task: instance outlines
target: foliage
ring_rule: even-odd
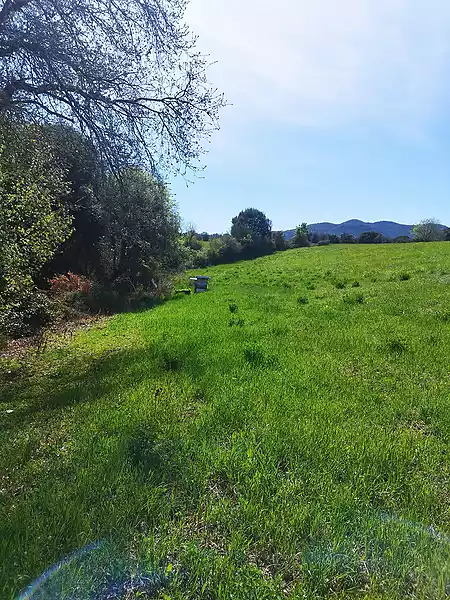
[[[62,245],[42,273],[42,279],[46,279],[56,273],[71,271],[101,278],[104,274],[101,253],[101,240],[104,234],[104,216],[107,210],[100,191],[105,175],[99,154],[87,137],[76,132],[72,127],[60,126],[46,126],[42,128],[58,159],[58,164],[64,168],[67,191],[61,200],[65,210],[72,218],[73,233]]]
[[[247,208],[239,213],[237,216],[232,219],[231,235],[240,242],[257,245],[264,245],[271,237],[272,223],[262,211],[254,208]]]
[[[183,236],[184,240],[183,242],[185,246],[192,249],[196,251],[201,250],[202,246],[201,239],[199,235],[194,231],[196,230],[192,228],[185,232]]]
[[[220,237],[217,237],[211,240],[209,248],[207,252],[208,260],[209,264],[220,264],[229,262],[233,262],[241,258],[242,250],[242,246],[237,239],[230,235],[226,234]]]
[[[412,241],[410,237],[406,236],[398,236],[392,240],[395,243],[408,243]]]
[[[105,273],[105,281],[111,284],[119,293],[128,293],[138,286],[157,286],[159,280],[169,272],[178,270],[182,263],[182,254],[179,242],[179,230],[180,226],[178,214],[166,188],[142,170],[129,168],[123,171],[119,180],[111,175],[105,181],[102,191],[105,205],[104,224],[104,235],[102,239],[102,261]]]
[[[447,278],[450,268],[448,243],[412,244],[334,246],[279,253],[252,261],[212,267],[205,272],[214,279],[214,290],[168,302],[151,311],[117,315],[100,326],[60,340],[57,346],[17,366],[1,360],[0,464],[2,469],[0,536],[0,597],[10,600],[50,566],[94,540],[114,539],[122,549],[105,555],[101,546],[70,567],[66,564],[38,589],[39,598],[105,598],[109,594],[92,586],[100,583],[114,590],[110,574],[170,573],[159,589],[140,596],[180,599],[293,600],[304,598],[351,600],[447,599],[450,569],[448,480],[450,475],[449,436],[448,350],[450,343]],[[338,290],[332,284],[336,277],[349,282],[359,280],[360,289]],[[348,304],[343,297],[362,293],[366,302]],[[402,272],[412,273],[409,283],[398,280]],[[230,302],[239,306],[238,314],[230,314]],[[301,306],[296,299],[307,296],[310,303]],[[292,288],[281,287],[288,275]],[[313,280],[315,292],[305,292]]]
[[[337,244],[341,242],[341,238],[337,235],[335,234],[329,234],[328,237],[331,245],[332,244]]]
[[[0,310],[15,314],[13,330],[20,331],[16,318],[20,308],[25,306],[33,289],[34,282],[41,268],[53,256],[59,245],[71,234],[71,217],[65,211],[61,202],[61,196],[67,191],[63,180],[64,172],[58,165],[51,148],[40,128],[35,126],[14,124],[3,119],[0,124]],[[24,330],[29,331],[30,325],[36,321],[24,314]]]
[[[295,234],[292,240],[292,246],[297,248],[309,246],[308,237],[308,227],[306,223],[302,223],[301,225],[297,226]]]
[[[343,233],[340,237],[340,243],[345,244],[352,244],[357,242],[356,238],[351,234],[349,233]]]
[[[450,228],[445,228],[443,232],[445,242],[446,241],[450,241]]]
[[[128,0],[125,11],[120,2],[100,0],[6,0],[0,12],[0,113],[14,112],[36,122],[66,122],[86,133],[109,165],[117,171],[124,163],[137,162],[152,168],[195,168],[203,143],[218,126],[218,111],[224,104],[223,97],[207,82],[208,59],[195,50],[195,39],[183,21],[186,0]]]
[[[362,234],[358,237],[358,243],[365,244],[382,243],[383,241],[383,235],[375,231],[367,231],[367,232],[360,233]]]
[[[431,242],[435,241],[442,240],[444,236],[442,228],[437,220],[431,219],[426,219],[413,226],[412,234],[415,241],[422,242]]]
[[[31,286],[20,289],[20,293],[16,293],[8,295],[8,301],[0,307],[0,332],[10,338],[18,338],[32,335],[37,331],[52,322],[55,316],[55,306],[43,292]]]
[[[50,285],[50,293],[57,295],[58,294],[70,292],[80,292],[88,294],[92,293],[92,282],[86,278],[75,274],[70,271],[65,275],[56,276],[49,281]]]
[[[285,250],[287,247],[287,243],[284,236],[284,232],[282,231],[276,231],[272,233],[273,237],[273,242],[275,250],[280,251]]]

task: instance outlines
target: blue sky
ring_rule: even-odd
[[[198,47],[218,62],[210,69],[210,80],[224,92],[230,105],[222,111],[220,131],[213,136],[205,160],[207,167],[202,176],[189,186],[178,177],[171,184],[184,221],[193,223],[199,231],[227,231],[232,217],[248,205],[261,209],[272,219],[275,230],[292,228],[300,222],[341,221],[354,218],[370,221],[387,219],[410,224],[431,216],[450,226],[450,2],[446,0],[276,0],[191,0],[185,18],[199,38]]]

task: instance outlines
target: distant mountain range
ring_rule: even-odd
[[[392,221],[364,222],[356,219],[352,219],[340,224],[335,224],[327,222],[317,223],[308,225],[309,231],[324,234],[334,234],[339,236],[345,233],[349,233],[356,237],[365,232],[371,231],[375,231],[386,237],[393,238],[401,236],[407,236],[411,237],[411,233],[413,225],[400,224]],[[291,239],[295,233],[295,229],[284,232],[286,240]]]

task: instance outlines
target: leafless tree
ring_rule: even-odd
[[[7,113],[38,122],[65,122],[79,129],[93,141],[111,168],[118,169],[124,164],[132,162],[146,165],[155,170],[185,171],[197,168],[204,142],[218,126],[219,109],[225,104],[223,96],[207,82],[208,59],[195,50],[195,39],[183,21],[186,0],[0,0],[0,115]]]

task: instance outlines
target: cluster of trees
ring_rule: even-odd
[[[184,244],[190,253],[188,262],[192,266],[197,267],[232,262],[237,260],[248,259],[274,252],[276,235],[272,231],[272,223],[263,212],[253,208],[247,208],[232,219],[230,233],[222,234],[208,234],[205,232],[198,235],[192,226],[184,235]]]
[[[344,244],[355,244],[406,243],[413,241],[427,241],[450,240],[450,229],[444,229],[434,220],[428,219],[414,226],[411,238],[407,236],[400,236],[396,238],[388,238],[375,231],[364,232],[358,238],[347,232],[339,236],[332,234],[322,234],[309,230],[307,223],[303,223],[296,228],[294,236],[290,240],[286,240],[283,231],[272,231],[272,223],[263,212],[253,208],[247,208],[232,219],[230,233],[220,234],[197,233],[192,225],[184,234],[184,245],[188,252],[187,263],[193,267],[200,267],[256,257],[292,248],[308,247],[315,245]]]
[[[283,231],[273,231],[271,221],[265,213],[255,208],[247,208],[234,217],[231,222],[230,232],[225,234],[218,234],[196,233],[194,227],[190,227],[184,234],[184,245],[188,250],[190,254],[188,262],[193,267],[199,267],[250,259],[280,251],[310,245],[308,228],[306,223],[302,223],[297,229],[296,234],[292,240],[286,241]]]
[[[5,124],[0,129],[0,325],[8,335],[26,335],[51,318],[52,304],[45,291],[48,287],[48,280],[56,274],[75,273],[94,281],[93,297],[85,300],[92,304],[92,308],[114,310],[150,293],[155,294],[165,285],[166,274],[183,266],[184,256],[180,240],[180,222],[176,208],[165,186],[142,168],[129,166],[114,174],[105,168],[95,147],[81,134],[65,126],[17,125]]]
[[[99,308],[108,308],[112,302],[161,289],[167,273],[183,265],[187,251],[180,242],[180,224],[176,208],[163,182],[162,173],[197,169],[203,141],[218,127],[218,113],[225,100],[206,80],[208,61],[195,50],[195,40],[183,22],[186,0],[129,0],[125,11],[121,2],[100,0],[0,0],[0,335],[25,335],[50,318],[51,302],[45,290],[49,279],[71,272],[81,276],[67,279],[72,283],[89,279],[96,285],[82,287],[94,290]]]

